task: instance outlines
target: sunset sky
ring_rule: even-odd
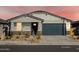
[[[49,6],[51,7],[47,6],[41,6],[43,7],[35,6],[29,6],[31,7],[27,6],[28,7],[24,6],[0,6],[0,18],[5,19],[5,20],[11,18],[12,17],[16,17],[14,16],[20,15],[26,13],[28,13],[34,11],[41,10],[49,12],[57,15],[62,16],[69,19],[74,20],[74,21],[79,20],[79,6],[71,6],[73,7],[69,6]]]

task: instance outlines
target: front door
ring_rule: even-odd
[[[36,22],[32,22],[31,25],[31,33],[32,35],[36,35],[38,30],[38,23]]]

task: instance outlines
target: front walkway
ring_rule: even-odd
[[[41,38],[40,42],[36,42],[24,41],[0,41],[0,45],[79,45],[79,41],[75,41],[75,40],[66,36],[42,36],[42,40]]]

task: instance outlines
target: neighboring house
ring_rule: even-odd
[[[42,25],[43,19],[37,18],[39,17],[30,16],[26,14],[22,14],[24,15],[21,15],[11,18],[7,20],[9,23],[9,30],[8,30],[10,34],[19,34],[23,35],[28,34],[30,35],[33,34],[32,30],[37,28],[37,34],[41,34],[42,32]],[[37,26],[35,28],[32,26]]]
[[[74,29],[75,35],[79,35],[79,21],[75,21],[71,23],[71,27],[76,29]]]
[[[9,29],[7,28],[8,27],[8,23],[6,22],[6,20],[0,19],[0,39],[3,39],[7,32],[7,29]],[[6,29],[7,28],[7,29]]]
[[[71,20],[57,15],[50,13],[46,11],[44,11],[38,10],[40,11],[36,11],[28,13],[29,15],[34,16],[39,18],[44,19],[44,21],[42,25],[42,34],[45,35],[67,35],[69,33],[71,26]]]

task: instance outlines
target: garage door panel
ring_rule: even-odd
[[[43,35],[64,35],[65,33],[65,26],[64,28],[65,24],[43,24],[43,29],[42,29],[43,31]]]

